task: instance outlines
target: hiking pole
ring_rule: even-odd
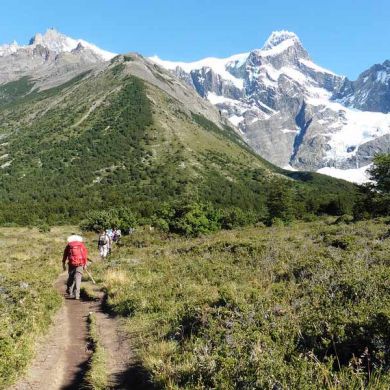
[[[86,269],[85,270],[87,274],[90,278],[92,280],[93,284],[96,284],[96,282],[90,272]]]

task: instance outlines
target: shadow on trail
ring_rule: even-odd
[[[77,366],[78,367],[78,371],[75,376],[70,383],[66,385],[61,387],[60,390],[72,390],[81,389],[83,388],[85,376],[87,372],[89,363],[89,359],[86,360],[86,361]]]
[[[149,374],[141,364],[136,361],[121,369],[122,371],[112,375],[110,379],[110,384],[109,389],[128,390],[126,389],[137,390],[157,390],[161,388],[151,383],[150,376]],[[81,297],[82,301],[92,303],[95,312],[99,312],[104,314],[111,319],[121,318],[122,316],[115,312],[112,307],[108,303],[108,297],[106,292],[101,290],[101,295],[97,297],[91,297],[82,290],[81,293]],[[77,385],[81,383],[82,385],[82,377],[80,377],[78,383],[75,379],[74,385],[74,389],[78,389]],[[120,334],[123,338],[122,342],[127,343],[129,335]],[[87,365],[82,368],[86,372],[88,368],[88,361]],[[71,390],[73,387],[68,387],[61,390]]]
[[[120,390],[124,389],[141,390],[158,390],[159,388],[152,384],[150,380],[149,376],[145,369],[139,364],[136,364],[129,367],[126,371],[119,374],[115,375],[113,379],[115,380],[116,386],[112,388]]]

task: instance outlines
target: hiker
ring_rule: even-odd
[[[82,275],[87,266],[88,251],[85,245],[81,236],[73,234],[67,238],[67,244],[64,251],[63,258],[62,262],[64,271],[66,270],[66,261],[68,261],[68,274],[67,287],[66,291],[69,296],[76,299],[80,299],[80,290]]]
[[[106,231],[102,229],[99,234],[98,245],[99,254],[103,260],[108,256],[110,249],[110,238]]]
[[[113,242],[118,243],[122,235],[121,230],[117,228],[114,228],[113,233]]]
[[[106,230],[106,233],[109,238],[109,242],[108,255],[112,254],[111,253],[113,240],[113,229],[111,228]]]

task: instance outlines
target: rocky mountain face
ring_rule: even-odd
[[[313,63],[298,37],[293,32],[279,31],[272,34],[261,49],[224,59],[209,58],[193,63],[183,63],[163,61],[156,57],[151,60],[173,72],[212,103],[238,127],[242,136],[261,156],[279,166],[302,170],[321,171],[351,179],[354,174],[361,175],[375,153],[390,151],[390,115],[386,115],[386,89],[385,85],[388,81],[386,64],[375,66],[353,82]],[[367,96],[372,93],[366,100],[357,96]],[[380,84],[375,80],[381,79]]]
[[[22,77],[28,77],[33,81],[37,88],[49,88],[69,80],[76,75],[94,66],[114,57],[115,54],[102,50],[86,41],[73,39],[62,34],[53,29],[49,29],[45,34],[36,34],[30,41],[28,45],[19,45],[15,42],[11,44],[0,46],[0,84],[19,79]]]
[[[334,99],[349,107],[361,110],[386,113],[390,113],[390,61],[388,60],[381,64],[376,64],[361,74],[356,81],[345,80],[339,91],[335,92]]]

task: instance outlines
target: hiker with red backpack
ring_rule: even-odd
[[[82,275],[87,266],[88,252],[87,248],[83,242],[83,238],[78,235],[72,234],[67,240],[67,244],[64,251],[62,265],[65,272],[66,268],[66,261],[68,261],[68,275],[67,286],[66,293],[78,300],[80,297],[80,290]]]

